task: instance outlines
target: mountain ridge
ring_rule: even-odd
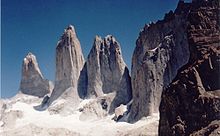
[[[165,14],[163,19],[145,26],[137,38],[136,45],[132,58],[131,76],[129,70],[123,59],[120,43],[113,35],[108,35],[103,38],[96,34],[90,52],[85,60],[75,28],[71,25],[67,26],[57,43],[56,48],[56,63],[55,84],[53,90],[48,81],[44,79],[39,67],[35,56],[29,52],[23,61],[22,68],[22,74],[20,92],[13,98],[0,100],[0,134],[14,135],[18,134],[22,136],[27,134],[34,135],[46,135],[56,134],[69,136],[70,135],[107,135],[124,136],[130,135],[135,136],[142,135],[151,136],[158,135],[162,136],[207,135],[218,135],[220,130],[219,120],[220,102],[219,98],[220,80],[218,76],[220,70],[219,57],[219,45],[220,41],[219,34],[219,4],[217,0],[193,0],[191,3],[180,0],[176,9]]]

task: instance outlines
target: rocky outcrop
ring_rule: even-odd
[[[116,122],[121,121],[127,121],[127,119],[123,119],[126,117],[128,110],[127,105],[125,105],[121,104],[119,107],[115,108],[115,112],[114,110],[115,116],[114,115],[113,120],[118,121]]]
[[[163,87],[168,85],[176,75],[178,69],[183,65],[187,63],[189,56],[187,37],[186,30],[186,17],[188,14],[189,8],[189,4],[182,1],[180,1],[177,8],[175,12],[171,11],[165,15],[164,19],[159,21],[155,23],[151,23],[145,26],[143,30],[140,33],[138,38],[136,42],[136,47],[132,59],[131,78],[133,94],[133,101],[131,109],[130,117],[129,121],[135,121],[140,119],[141,117],[150,115],[155,112],[158,112],[159,108],[160,100]]]
[[[109,106],[109,111],[110,113],[114,111],[114,108],[118,107],[121,104],[125,104],[130,101],[131,97],[131,84],[129,72],[127,67],[124,61],[123,60],[120,45],[113,36],[109,35],[102,39],[100,38],[102,37],[96,36],[93,47],[92,48],[88,56],[87,64],[88,86],[87,93],[87,97],[90,98],[99,97],[104,95],[113,94],[112,102]]]
[[[189,14],[187,18],[188,23],[187,30],[187,36],[189,44],[190,56],[189,62],[179,70],[177,75],[170,85],[163,91],[162,98],[160,106],[160,113],[159,136],[169,136],[173,135],[177,136],[194,135],[215,135],[220,133],[216,130],[220,129],[219,121],[220,119],[220,79],[219,75],[220,69],[220,41],[219,32],[220,34],[219,17],[220,9],[218,0],[194,0],[190,5],[190,10]]]
[[[44,78],[39,68],[36,57],[32,53],[28,53],[26,57],[24,58],[22,66],[22,76],[20,84],[20,89],[19,89],[22,93],[36,96],[41,97],[42,97],[49,93],[52,89],[52,83],[48,80],[44,79]]]
[[[79,76],[84,64],[84,58],[82,53],[81,46],[76,34],[74,27],[70,24],[65,30],[63,35],[62,35],[60,40],[58,42],[56,49],[56,73],[55,86],[50,98],[49,101],[50,104],[55,100],[62,95],[62,97],[66,98],[70,98],[75,100],[79,98],[78,92],[77,91],[77,87]]]

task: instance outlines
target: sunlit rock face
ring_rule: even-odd
[[[44,78],[40,70],[38,65],[37,60],[34,54],[30,53],[29,52],[25,58],[24,58],[22,66],[22,76],[20,84],[20,89],[19,89],[22,93],[36,96],[41,97],[45,96],[47,94],[51,91],[52,87],[51,89],[52,86],[50,81],[45,79]]]
[[[136,42],[136,47],[134,51],[132,59],[131,78],[133,94],[133,101],[130,114],[129,121],[136,121],[143,117],[159,111],[159,106],[161,98],[162,89],[167,86],[177,74],[177,70],[183,65],[186,64],[189,58],[188,42],[187,38],[186,27],[187,26],[186,19],[189,9],[189,4],[180,1],[177,8],[174,12],[172,11],[165,15],[164,19],[148,25],[146,25],[140,33],[138,38]]]
[[[111,94],[112,98],[110,99],[112,99],[109,106],[109,112],[113,112],[115,107],[116,108],[121,104],[125,104],[130,101],[131,97],[131,84],[129,72],[127,67],[122,57],[122,54],[120,45],[112,35],[108,35],[103,40],[101,37],[97,36],[96,37],[92,48],[88,56],[87,65],[88,82],[87,97],[91,98],[98,97],[105,95]]]
[[[220,78],[219,74],[220,70],[220,39],[219,35],[220,31],[219,16],[220,11],[219,4],[219,0],[193,0],[190,6],[190,10],[187,19],[188,24],[187,29],[187,37],[189,45],[190,56],[189,60],[187,64],[180,68],[177,75],[169,86],[165,88],[162,94],[162,98],[160,106],[159,136],[182,136],[189,135],[193,136],[202,135],[216,136],[219,135],[220,129]]]
[[[55,100],[62,95],[62,97],[66,97],[71,98],[75,100],[79,98],[77,90],[77,87],[79,76],[84,64],[84,59],[80,43],[77,37],[74,27],[70,24],[64,31],[63,35],[62,35],[60,40],[58,42],[56,49],[56,69],[55,86],[50,98],[49,101],[51,103]]]

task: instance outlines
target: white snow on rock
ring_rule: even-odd
[[[40,136],[58,135],[67,136],[104,136],[102,135],[109,136],[122,136],[129,135],[133,136],[141,134],[148,136],[152,136],[157,135],[157,129],[159,117],[157,113],[152,116],[150,116],[139,121],[134,124],[130,124],[125,122],[116,122],[112,120],[112,116],[106,116],[101,119],[97,119],[99,118],[83,121],[79,119],[82,114],[82,112],[76,110],[75,112],[68,115],[63,116],[59,114],[51,114],[49,109],[42,111],[36,111],[33,107],[39,104],[40,100],[39,98],[34,98],[34,97],[21,94],[18,96],[8,100],[3,100],[1,105],[5,105],[4,108],[2,112],[2,116],[0,122],[0,135],[21,136],[33,135]],[[90,103],[95,101],[95,99],[89,99],[81,102],[78,108],[81,108]]]

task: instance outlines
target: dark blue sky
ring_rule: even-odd
[[[29,51],[36,55],[40,68],[45,78],[53,81],[55,73],[55,47],[65,27],[69,24],[74,25],[83,50],[84,56],[86,58],[92,46],[95,35],[99,35],[103,37],[111,33],[120,42],[124,59],[130,70],[131,64],[131,59],[133,51],[135,47],[135,43],[140,31],[143,27],[143,26],[151,21],[156,21],[163,18],[164,14],[170,10],[174,10],[179,0],[1,0],[1,97],[10,97],[16,94],[19,87],[21,76],[21,65],[23,59]]]

